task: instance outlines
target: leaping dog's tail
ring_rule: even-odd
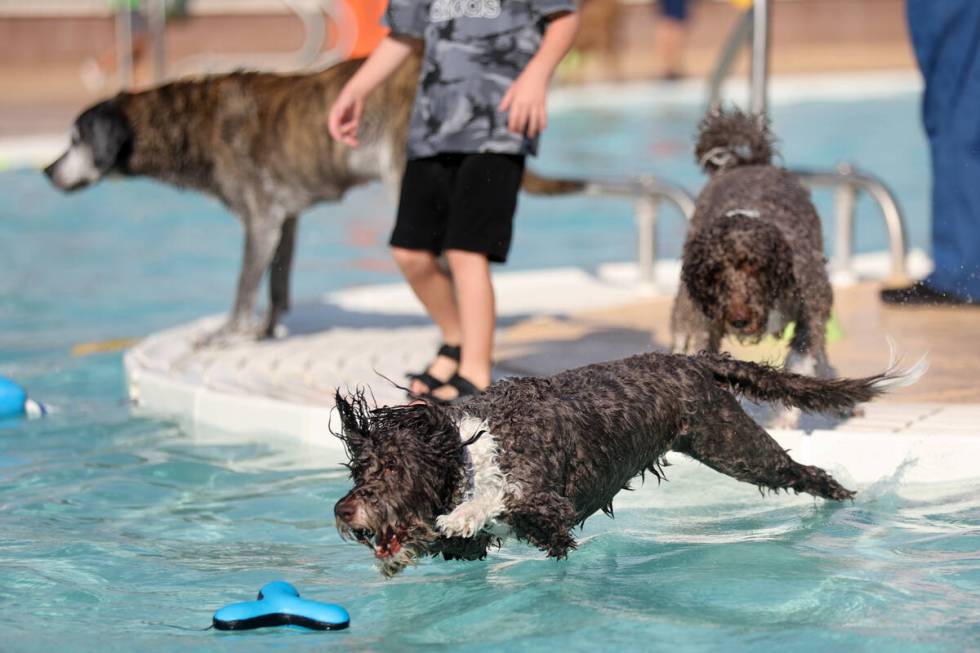
[[[771,163],[774,153],[774,138],[769,128],[769,119],[763,114],[748,114],[736,109],[726,110],[717,108],[708,113],[699,126],[695,154],[698,164],[708,175],[718,171],[745,165],[767,165]]]
[[[702,353],[698,355],[698,360],[711,371],[718,382],[724,384],[737,394],[745,395],[752,400],[777,403],[811,412],[843,412],[893,389],[913,385],[928,369],[927,357],[923,357],[911,367],[900,369],[894,361],[884,373],[859,379],[840,378],[824,379],[785,372],[771,366],[736,360],[726,355]]]

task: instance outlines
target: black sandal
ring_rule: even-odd
[[[410,373],[405,376],[411,381],[419,381],[427,387],[427,392],[422,394],[427,394],[439,387],[445,385],[452,380],[442,380],[435,377],[426,370],[419,373]],[[461,352],[461,348],[458,344],[454,346],[442,343],[437,351],[436,359],[440,356],[448,358],[458,363],[460,362]]]
[[[463,402],[469,398],[483,393],[486,389],[481,389],[464,377],[460,376],[457,372],[447,381],[443,385],[451,386],[457,390],[457,396],[451,399],[442,399],[431,394],[431,392],[425,393],[422,397],[437,404],[448,405],[455,405]]]

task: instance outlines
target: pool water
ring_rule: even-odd
[[[141,335],[229,306],[238,265],[241,230],[216,202],[147,181],[108,182],[71,198],[59,195],[33,170],[0,173],[0,373],[19,380],[55,411],[43,421],[0,423],[0,648],[4,651],[220,650],[652,650],[838,650],[960,651],[980,640],[980,483],[913,487],[897,476],[861,490],[855,502],[837,506],[794,496],[768,496],[697,466],[672,467],[669,483],[619,497],[616,521],[594,516],[579,537],[581,546],[566,562],[554,563],[520,543],[510,543],[483,563],[426,562],[389,582],[378,577],[367,549],[340,541],[331,518],[332,504],[350,487],[341,468],[327,464],[322,451],[279,440],[244,442],[133,414],[126,400],[119,353],[72,358],[70,347],[88,341]],[[854,160],[892,184],[907,210],[912,245],[928,245],[926,151],[918,127],[915,97],[911,95],[859,103],[802,103],[776,108],[775,119],[787,164],[826,167],[841,159]],[[544,171],[604,175],[656,172],[693,189],[701,182],[688,149],[698,108],[653,105],[619,110],[568,110],[555,114],[538,167]],[[295,297],[312,297],[333,288],[397,279],[384,248],[392,208],[374,186],[353,194],[341,207],[321,207],[303,219],[295,276]],[[523,198],[510,268],[523,269],[632,259],[635,238],[628,201]],[[205,631],[214,609],[251,598],[262,584],[280,578],[293,582],[305,596],[341,603],[353,614],[350,630],[328,634],[281,630],[235,633]],[[860,206],[857,248],[880,249],[886,241],[873,206]],[[662,255],[677,254],[684,229],[677,217],[667,219]]]

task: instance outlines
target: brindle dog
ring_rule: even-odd
[[[242,336],[272,336],[281,315],[289,308],[289,281],[299,213],[317,203],[338,200],[352,187],[379,179],[396,194],[404,167],[406,134],[420,69],[420,57],[411,56],[366,102],[360,134],[361,147],[352,149],[331,139],[326,126],[327,110],[363,60],[347,61],[316,73],[287,75],[253,72],[240,72],[179,81],[138,93],[123,93],[86,109],[74,122],[69,149],[44,171],[58,188],[69,192],[91,185],[109,173],[146,176],[217,197],[242,221],[245,233],[243,258],[234,304],[228,321],[205,342],[219,342]],[[523,188],[538,195],[581,191],[581,183],[544,179],[527,172]],[[265,319],[256,325],[254,313],[257,292],[266,271],[270,270],[270,301]]]
[[[855,496],[822,469],[798,463],[741,409],[737,395],[815,411],[841,411],[919,378],[926,368],[924,360],[907,371],[893,371],[862,379],[818,379],[714,354],[692,356],[651,353],[563,372],[549,378],[505,379],[457,407],[422,404],[371,410],[362,393],[337,400],[354,488],[334,506],[339,533],[372,548],[382,574],[392,576],[420,557],[442,554],[446,559],[484,559],[488,548],[510,533],[561,560],[577,545],[571,530],[599,509],[611,516],[613,497],[636,476],[648,471],[660,478],[664,453],[681,452],[724,474],[769,490],[792,490],[838,501]]]

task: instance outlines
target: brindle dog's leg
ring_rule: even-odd
[[[270,301],[263,330],[265,337],[273,337],[281,316],[290,309],[290,277],[298,222],[296,216],[288,216],[284,222],[281,229],[279,243],[270,267],[269,287]]]
[[[571,532],[576,522],[575,510],[570,500],[553,492],[538,492],[523,495],[518,506],[506,516],[506,520],[512,525],[516,536],[527,541],[547,553],[549,557],[560,559],[567,557],[568,552],[576,548],[576,544]]]
[[[196,343],[198,347],[221,345],[237,339],[254,338],[260,334],[255,322],[254,309],[258,288],[266,271],[269,267],[280,239],[281,227],[283,220],[270,217],[258,220],[254,215],[245,220],[245,238],[242,265],[239,277],[234,307],[228,321],[214,333],[207,335]]]
[[[693,423],[691,432],[679,437],[672,445],[672,449],[690,456],[715,470],[739,480],[774,490],[791,489],[797,492],[805,492],[828,499],[839,500],[852,498],[855,493],[844,488],[825,471],[815,466],[805,466],[793,460],[779,444],[744,412],[735,398],[720,390],[721,396],[712,400],[712,405],[720,414],[709,422],[714,426],[706,426],[704,422]]]

